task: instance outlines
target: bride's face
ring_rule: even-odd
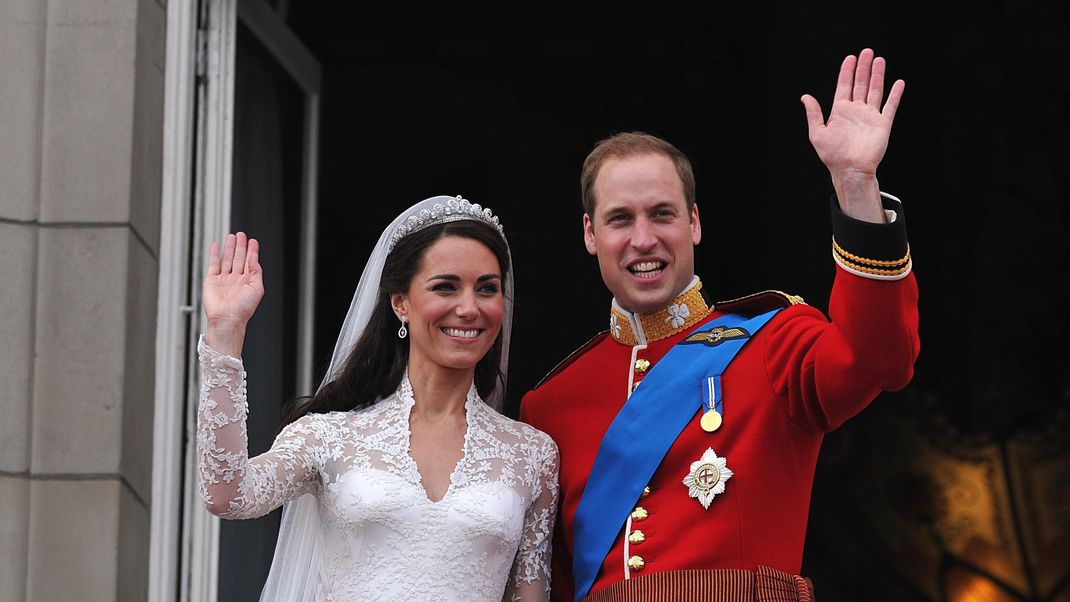
[[[410,342],[409,370],[459,369],[472,371],[477,363],[489,350],[499,333],[504,312],[503,285],[500,265],[491,250],[478,241],[458,236],[448,236],[437,241],[426,250],[420,268],[411,281],[408,292],[393,295],[392,302],[395,310],[407,317]]]

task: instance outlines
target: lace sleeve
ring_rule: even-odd
[[[533,501],[526,511],[523,537],[512,570],[504,599],[513,601],[550,600],[550,552],[558,502],[558,452],[556,444],[546,435],[541,433],[540,453],[532,455],[542,469],[532,489]]]
[[[198,348],[201,372],[201,383],[197,419],[197,446],[201,497],[209,512],[225,518],[253,518],[264,515],[285,502],[315,490],[318,480],[314,456],[316,435],[309,416],[286,426],[276,439],[270,450],[252,459],[248,457],[246,375],[240,359],[220,354],[205,343],[202,335]]]

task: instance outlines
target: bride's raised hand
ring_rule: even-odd
[[[204,279],[202,301],[207,320],[206,342],[219,352],[235,356],[240,356],[246,326],[256,309],[264,294],[262,270],[258,261],[259,245],[255,239],[247,239],[244,232],[226,236],[221,255],[218,243],[213,242],[210,249],[208,269]]]

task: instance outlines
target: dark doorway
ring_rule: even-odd
[[[246,392],[253,410],[248,413],[247,428],[250,457],[268,451],[280,427],[279,409],[297,395],[299,258],[301,242],[301,204],[303,116],[304,93],[248,28],[240,21],[237,26],[233,173],[231,221],[234,230],[252,233],[264,248],[259,258],[267,280],[266,293],[248,327],[242,358],[249,375]],[[281,510],[276,510],[265,516],[249,520],[223,520],[220,526],[220,561],[219,600],[257,600],[273,557]]]

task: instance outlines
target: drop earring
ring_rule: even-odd
[[[404,339],[407,337],[408,333],[406,325],[407,318],[404,316],[400,316],[401,326],[398,331],[397,335],[399,339]]]

